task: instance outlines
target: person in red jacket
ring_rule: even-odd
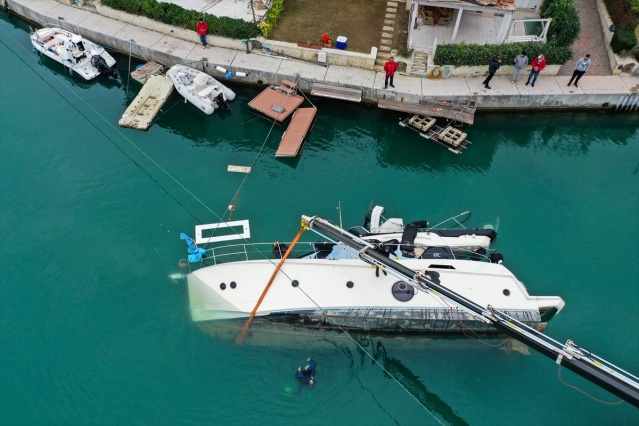
[[[207,41],[206,40],[206,36],[208,32],[208,25],[206,21],[205,22],[203,18],[200,18],[196,24],[196,31],[199,36],[200,39],[204,48],[206,49],[208,45]]]
[[[525,85],[531,84],[531,79],[532,77],[532,82],[531,86],[533,87],[535,86],[535,82],[538,76],[540,71],[544,69],[546,65],[546,60],[543,54],[540,53],[538,56],[533,59],[532,64],[532,69],[527,81]]]
[[[389,80],[390,77],[390,86],[394,88],[393,82],[393,78],[396,71],[397,71],[398,67],[397,63],[394,61],[394,57],[391,56],[384,66],[384,69],[386,73],[385,82],[385,90],[388,86]]]

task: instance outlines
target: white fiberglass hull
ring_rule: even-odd
[[[475,234],[461,235],[457,237],[444,237],[432,232],[419,232],[412,244],[416,246],[429,247],[448,247],[454,250],[461,250],[472,251],[480,248],[489,249],[491,242],[490,237]],[[403,233],[385,233],[383,234],[373,234],[361,238],[366,241],[377,240],[383,243],[389,241],[394,240],[401,241]]]
[[[288,259],[273,282],[258,311],[259,316],[302,318],[301,322],[355,329],[389,331],[433,331],[452,332],[460,330],[462,320],[465,327],[483,331],[497,331],[464,311],[454,309],[439,296],[419,291],[410,297],[398,291],[401,280],[382,271],[376,276],[375,269],[358,259]],[[534,297],[529,295],[521,282],[501,264],[454,260],[411,259],[398,262],[414,270],[435,270],[442,285],[482,306],[490,305],[511,315],[532,326],[543,324],[542,316],[547,312],[557,313],[565,304],[560,297]],[[205,321],[248,317],[263,291],[277,265],[278,260],[260,260],[221,264],[200,269],[188,275],[191,314],[194,321]]]
[[[33,47],[42,54],[61,64],[79,75],[85,80],[90,81],[104,74],[92,62],[93,56],[100,56],[104,61],[105,65],[108,70],[114,69],[116,61],[103,47],[66,30],[58,28],[43,28],[32,33],[30,37]]]
[[[183,65],[175,65],[168,70],[166,75],[171,79],[176,89],[184,98],[206,114],[210,116],[219,106],[214,100],[218,95],[223,94],[225,101],[232,101],[235,97],[235,93],[230,89],[206,73],[200,71]]]

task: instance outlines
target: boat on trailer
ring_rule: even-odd
[[[543,329],[548,321],[564,307],[564,301],[558,296],[530,296],[521,282],[501,263],[492,263],[489,255],[470,260],[436,254],[416,257],[401,250],[401,244],[373,243],[341,229],[339,234],[348,242],[339,241],[317,232],[322,241],[299,243],[216,245],[204,251],[201,259],[187,276],[191,315],[194,321],[200,323],[249,318],[270,278],[274,276],[270,289],[263,299],[255,315],[275,323],[323,329],[356,330],[387,332],[429,333],[433,332],[454,333],[470,330],[489,333],[499,331],[477,315],[453,305],[436,292],[425,291],[421,286],[397,273],[396,269],[375,261],[371,262],[369,252],[390,262],[447,287],[483,306],[492,306],[536,329]],[[353,249],[348,241],[356,241],[364,250]],[[280,270],[278,266],[282,257],[287,257]],[[311,219],[303,217],[307,224]]]
[[[399,122],[400,126],[406,127],[419,133],[423,137],[431,140],[445,147],[452,152],[459,154],[472,142],[467,140],[467,134],[451,124],[453,123],[450,120],[445,127],[437,126],[437,119],[431,116],[414,114]]]
[[[208,74],[190,67],[182,65],[175,65],[167,71],[166,75],[170,78],[178,92],[187,100],[209,116],[222,106],[227,110],[232,110],[229,102],[235,99],[235,93],[230,89]]]
[[[76,73],[86,80],[90,81],[102,75],[108,75],[114,78],[118,77],[115,60],[103,47],[67,30],[59,28],[43,28],[31,33],[30,38],[34,49],[44,55],[63,65],[71,71]]]

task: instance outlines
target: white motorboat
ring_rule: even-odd
[[[31,33],[30,37],[33,46],[36,50],[68,68],[72,72],[79,74],[83,79],[90,81],[102,75],[109,75],[117,79],[118,74],[115,66],[116,61],[103,47],[67,30],[56,28],[43,28]]]
[[[350,228],[349,232],[371,243],[400,244],[400,249],[404,257],[416,258],[423,257],[434,257],[459,258],[464,259],[482,257],[487,254],[490,244],[497,237],[497,233],[494,229],[465,228],[462,223],[470,217],[470,211],[464,212],[443,221],[433,226],[429,226],[427,221],[423,220],[411,222],[405,226],[402,218],[383,218],[384,206],[375,206],[366,216],[363,225]],[[504,259],[499,253],[493,252],[493,263]],[[442,227],[448,223],[454,223],[453,227]]]
[[[319,328],[361,330],[387,332],[459,332],[465,330],[484,332],[498,332],[481,314],[460,307],[437,291],[431,291],[419,282],[418,277],[427,277],[428,282],[443,286],[486,309],[497,309],[531,327],[543,329],[547,321],[564,307],[563,299],[555,296],[542,297],[530,296],[524,286],[503,264],[438,256],[417,258],[406,257],[397,244],[391,257],[381,249],[385,244],[375,245],[325,222],[342,241],[337,241],[334,236],[324,236],[324,242],[297,243],[276,274],[282,253],[290,247],[277,242],[273,245],[247,244],[215,247],[206,251],[202,260],[202,267],[187,274],[191,314],[194,321],[201,322],[248,318],[272,276],[272,282],[255,315],[276,322]],[[303,217],[306,228],[323,219]]]
[[[227,102],[232,100],[236,97],[234,92],[206,73],[183,65],[176,65],[167,70],[167,75],[172,81],[178,92],[187,100],[208,115],[212,114],[215,110],[221,107],[231,110],[231,105]]]

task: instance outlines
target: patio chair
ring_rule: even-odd
[[[434,25],[434,21],[433,17],[423,17],[422,20],[424,25]]]
[[[444,26],[448,26],[450,22],[450,19],[446,18],[440,18],[438,22],[438,25]]]

